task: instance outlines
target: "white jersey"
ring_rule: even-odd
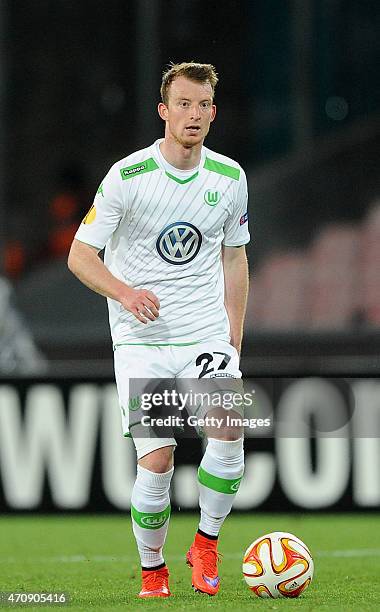
[[[76,239],[100,249],[106,245],[104,263],[114,276],[136,289],[148,289],[156,295],[160,302],[159,318],[144,325],[116,301],[108,298],[110,327],[114,346],[122,344],[178,345],[196,343],[212,338],[229,341],[229,322],[224,303],[224,280],[220,246],[240,246],[249,242],[247,203],[247,185],[245,173],[236,161],[203,147],[199,167],[190,171],[181,171],[169,165],[161,154],[158,140],[151,146],[132,154],[113,165],[98,190],[93,205],[76,233]]]

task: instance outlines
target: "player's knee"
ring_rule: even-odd
[[[244,430],[242,426],[242,418],[240,414],[233,410],[231,410],[226,413],[226,409],[218,408],[208,412],[207,415],[211,424],[204,428],[205,434],[208,439],[212,438],[224,441],[235,441],[242,438],[244,435]]]
[[[172,468],[173,464],[173,458],[174,446],[169,446],[157,449],[149,453],[140,459],[139,459],[138,463],[144,468],[156,473],[164,473],[168,471]]]
[[[235,441],[240,440],[243,436],[244,431],[242,427],[234,427],[227,426],[220,428],[217,432],[214,431],[212,435],[206,436],[209,438],[213,437],[221,441],[226,441],[231,442]]]

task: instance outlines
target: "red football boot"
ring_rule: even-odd
[[[211,540],[197,533],[193,542],[186,556],[187,563],[192,569],[192,584],[194,591],[205,593],[211,596],[216,595],[219,589],[220,578],[219,580],[217,565],[220,560],[220,556],[217,550],[217,540]]]
[[[172,594],[169,589],[168,581],[169,575],[168,569],[166,566],[162,568],[154,570],[142,570],[142,588],[139,594],[139,598],[158,597],[168,597]]]

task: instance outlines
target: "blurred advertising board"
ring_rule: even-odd
[[[380,380],[373,378],[279,378],[265,378],[244,379],[244,391],[254,397],[254,402],[245,407],[244,422],[246,461],[245,474],[233,507],[240,511],[285,511],[378,510],[380,506]],[[128,511],[136,470],[136,456],[132,440],[122,436],[119,403],[115,383],[110,379],[3,379],[0,383],[0,510],[4,512],[97,512]],[[175,454],[175,472],[172,483],[171,497],[174,510],[193,510],[198,507],[197,470],[207,440],[181,432]]]

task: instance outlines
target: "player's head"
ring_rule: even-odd
[[[186,62],[178,64],[173,64],[164,72],[161,87],[162,102],[158,106],[159,115],[166,123],[166,133],[184,146],[193,146],[202,142],[209,131],[210,123],[215,119],[216,108],[213,102],[215,90],[218,79],[215,69],[212,65],[192,62]]]
[[[212,92],[212,98],[214,97],[216,85],[218,81],[218,77],[213,66],[210,64],[206,64],[191,62],[185,62],[177,64],[172,63],[167,70],[164,71],[162,79],[161,89],[160,89],[162,101],[167,107],[169,103],[169,93],[171,84],[179,77],[184,77],[189,80],[203,85],[208,84],[210,85]]]

